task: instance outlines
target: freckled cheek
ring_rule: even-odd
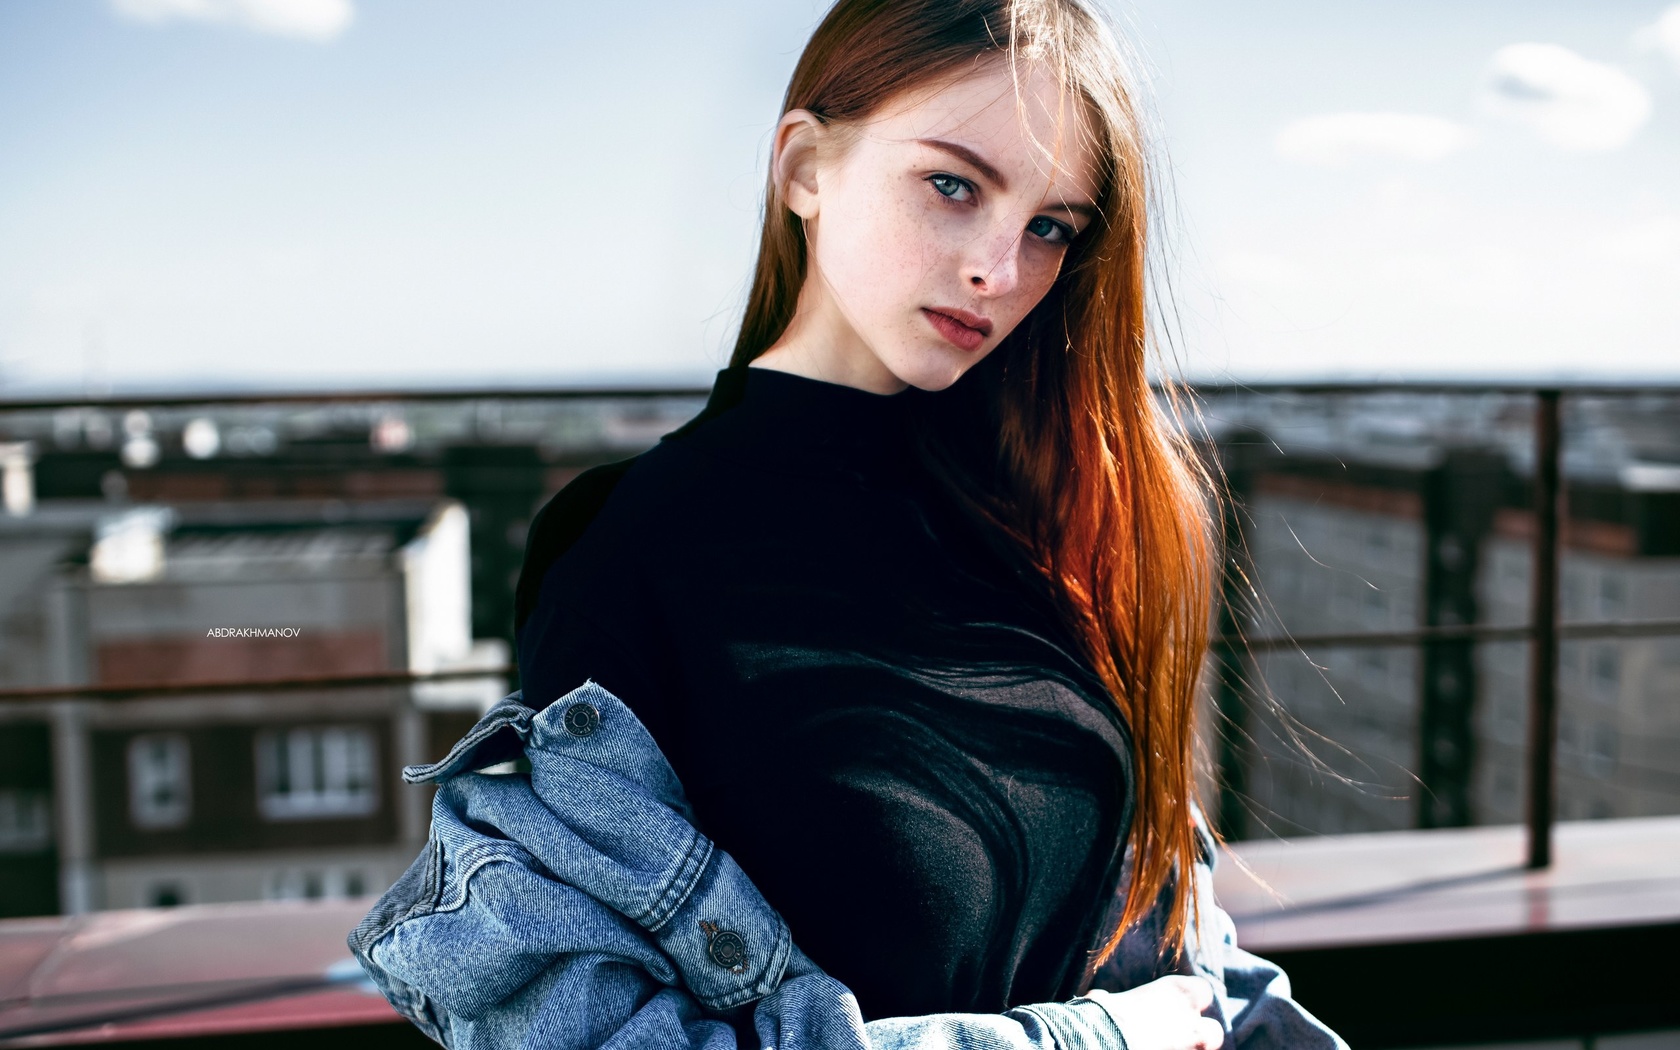
[[[836,289],[853,305],[897,312],[920,304],[926,296],[926,288],[939,262],[949,250],[930,231],[926,215],[913,207],[891,204],[877,209],[860,209],[835,225],[835,237],[822,250],[822,263]]]
[[[868,220],[869,236],[874,243],[877,272],[883,280],[890,280],[905,293],[904,281],[912,281],[919,285],[942,257],[943,252],[935,222],[926,205],[901,193],[893,193],[884,188],[879,198],[879,206],[871,210]]]
[[[1009,297],[1005,307],[1006,313],[1000,320],[1006,322],[1005,333],[1021,321],[1042,299],[1052,287],[1059,272],[1058,262],[1046,263],[1042,260],[1023,257],[1019,262],[1019,281],[1015,293]]]
[[[1029,251],[1024,253],[1020,265],[1021,290],[1034,304],[1046,294],[1053,285],[1060,272],[1061,256],[1057,254]]]

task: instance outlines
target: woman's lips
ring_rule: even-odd
[[[963,312],[958,316],[949,313],[922,307],[923,314],[938,332],[954,345],[966,351],[977,350],[991,330],[991,323],[982,318]]]

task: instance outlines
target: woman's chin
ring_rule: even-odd
[[[984,352],[964,353],[953,348],[948,352],[937,350],[916,352],[888,366],[890,370],[900,379],[909,385],[928,392],[938,392],[951,386],[970,368],[984,356]]]

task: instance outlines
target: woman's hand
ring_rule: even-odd
[[[1100,1003],[1117,1022],[1129,1050],[1217,1050],[1223,1045],[1224,1031],[1219,1021],[1201,1015],[1213,1002],[1214,994],[1211,984],[1202,977],[1170,975],[1118,994],[1094,988],[1086,994]]]

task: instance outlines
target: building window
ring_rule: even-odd
[[[1594,691],[1603,699],[1613,699],[1619,691],[1620,681],[1620,650],[1612,644],[1595,648],[1592,655],[1591,672]]]
[[[188,742],[182,734],[150,734],[131,738],[128,747],[128,764],[130,815],[136,827],[149,830],[178,828],[186,824],[190,813],[190,771]]]
[[[23,789],[0,788],[0,854],[25,854],[42,852],[49,848],[52,838],[50,797],[46,791]]]
[[[365,816],[376,810],[376,752],[373,732],[365,727],[304,727],[259,733],[256,743],[259,809],[263,817],[270,820],[297,820]]]
[[[1366,533],[1367,556],[1372,561],[1381,563],[1387,555],[1391,545],[1388,529],[1383,524],[1371,524]]]
[[[1600,579],[1599,594],[1599,614],[1606,619],[1617,619],[1624,615],[1626,610],[1626,589],[1624,581],[1618,576],[1607,573]]]
[[[362,896],[367,892],[368,880],[365,872],[358,868],[327,867],[319,869],[282,869],[270,873],[264,889],[265,900],[327,900]]]
[[[145,894],[145,906],[157,908],[177,907],[187,903],[187,894],[180,884],[172,882],[163,882],[150,885]]]
[[[1389,618],[1389,602],[1387,594],[1376,590],[1367,590],[1363,596],[1365,622],[1368,626],[1379,627],[1387,626]]]
[[[1358,659],[1361,677],[1366,687],[1374,690],[1382,688],[1387,682],[1389,672],[1388,653],[1383,649],[1370,648],[1360,650]]]
[[[1619,741],[1616,726],[1601,721],[1594,726],[1594,731],[1586,764],[1589,775],[1600,779],[1607,778],[1615,771]]]

